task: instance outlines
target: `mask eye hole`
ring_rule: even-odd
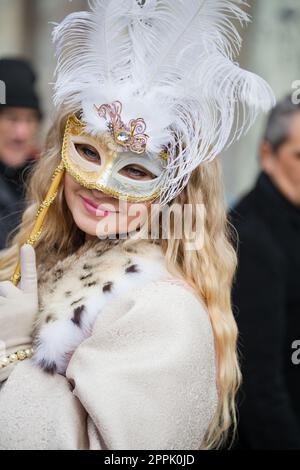
[[[156,176],[148,170],[138,165],[127,165],[119,171],[119,175],[120,174],[127,177],[131,179],[143,181],[152,180],[156,178]]]
[[[98,151],[92,146],[88,144],[75,144],[75,147],[77,152],[80,156],[88,161],[95,163],[101,164],[101,157]]]

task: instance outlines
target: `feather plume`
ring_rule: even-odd
[[[193,170],[202,162],[209,161],[248,131],[259,113],[268,111],[275,103],[273,92],[267,83],[256,75],[240,68],[235,59],[240,50],[242,41],[234,22],[238,22],[243,26],[251,20],[243,8],[248,4],[243,0],[145,0],[143,5],[136,0],[89,0],[91,12],[81,12],[70,15],[54,29],[53,36],[58,60],[56,72],[55,95],[55,105],[66,107],[69,112],[81,111],[89,132],[96,133],[105,131],[105,123],[95,112],[94,106],[118,100],[124,105],[122,117],[125,123],[134,118],[143,117],[147,125],[148,152],[158,153],[164,146],[168,146],[169,158],[163,179],[162,204],[169,202],[184,188]]]

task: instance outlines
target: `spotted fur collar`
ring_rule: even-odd
[[[159,245],[147,240],[136,240],[132,245],[119,240],[104,242],[103,240],[94,246],[85,245],[76,253],[57,263],[48,271],[40,272],[39,285],[39,302],[40,308],[34,326],[34,334],[35,362],[46,371],[64,374],[71,355],[80,343],[90,335],[96,318],[108,303],[120,297],[133,289],[137,289],[152,281],[163,279],[170,279],[170,274],[165,267],[164,256]]]

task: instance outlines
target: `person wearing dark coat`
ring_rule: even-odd
[[[236,449],[300,449],[300,355],[297,351],[300,347],[300,105],[294,105],[288,96],[274,108],[270,115],[260,150],[262,168],[254,188],[229,212],[229,219],[237,231],[238,237],[238,258],[239,262],[233,289],[232,300],[240,335],[239,345],[243,379],[239,397],[239,422]]]
[[[36,77],[29,63],[24,59],[0,59],[0,80],[2,87],[0,110],[0,250],[7,246],[8,239],[14,229],[19,225],[24,207],[25,185],[29,170],[37,159],[37,153],[35,145],[35,139],[42,115],[39,100],[34,88]]]
[[[6,248],[8,237],[21,221],[21,217],[25,207],[25,198],[26,180],[29,174],[31,166],[35,163],[34,159],[26,161],[26,163],[19,168],[10,167],[5,165],[0,161],[0,249]]]

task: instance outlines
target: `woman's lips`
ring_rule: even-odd
[[[82,196],[80,196],[82,200],[84,206],[88,213],[95,216],[102,217],[108,216],[110,214],[114,214],[118,212],[116,211],[110,211],[100,205],[96,204],[95,202],[88,199]]]

